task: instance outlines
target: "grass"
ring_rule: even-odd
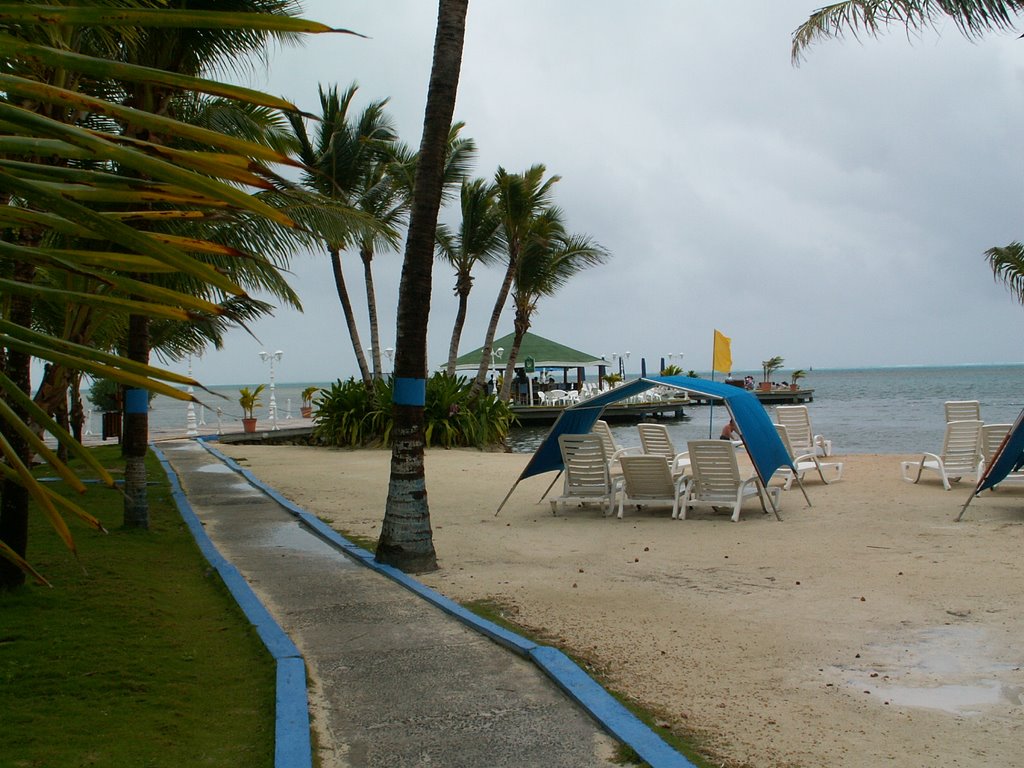
[[[111,533],[101,535],[71,521],[81,560],[77,563],[39,513],[32,511],[28,558],[54,585],[53,589],[31,585],[0,595],[0,720],[5,738],[0,753],[0,768],[76,768],[80,766],[126,766],[148,768],[191,766],[270,768],[273,764],[275,673],[272,659],[216,574],[210,570],[178,514],[160,466],[151,456],[148,465],[149,485],[150,531],[122,529],[122,496],[93,485],[79,503],[102,520]],[[116,474],[123,465],[118,447],[95,449],[102,462]]]

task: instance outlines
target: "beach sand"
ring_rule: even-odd
[[[810,509],[797,488],[782,494],[781,523],[749,499],[739,524],[722,514],[699,511],[684,521],[673,521],[667,508],[626,511],[625,519],[605,518],[597,507],[551,514],[548,503],[538,504],[554,473],[523,481],[497,518],[494,512],[530,457],[522,454],[430,450],[426,459],[428,497],[440,570],[418,578],[457,601],[492,600],[516,623],[585,660],[608,686],[658,713],[662,726],[680,732],[717,766],[1020,766],[1024,737],[1024,668],[1021,553],[1024,536],[1024,485],[987,492],[972,503],[962,523],[953,521],[972,488],[968,480],[945,492],[936,478],[912,485],[899,478],[899,456],[843,456],[844,478],[826,486],[807,476]],[[387,492],[389,451],[220,445],[256,475],[342,532],[375,539],[379,533]]]

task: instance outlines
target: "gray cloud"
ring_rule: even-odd
[[[591,234],[613,253],[610,264],[590,271],[540,307],[533,330],[597,354],[631,350],[631,362],[684,351],[684,367],[707,370],[714,327],[732,337],[736,370],[758,368],[760,360],[781,354],[793,368],[1024,361],[1019,332],[1024,311],[993,278],[982,257],[985,248],[1022,238],[1024,43],[1007,34],[968,43],[950,26],[909,41],[897,28],[879,40],[827,42],[814,47],[799,68],[789,64],[789,34],[818,5],[792,0],[727,7],[712,3],[654,1],[630,5],[571,0],[506,3],[478,0],[471,4],[457,114],[480,149],[476,173],[489,178],[499,165],[516,172],[540,161],[562,178],[555,192],[572,230]],[[386,97],[404,139],[415,147],[419,140],[436,13],[433,3],[343,4],[318,0],[307,2],[305,16],[367,33],[369,40],[323,35],[302,48],[275,52],[267,81],[252,83],[315,112],[317,83],[360,83],[363,102]],[[285,351],[280,380],[331,380],[357,372],[325,257],[297,255],[292,266],[306,314],[283,312],[254,326],[260,342],[233,333],[227,349],[196,363],[196,374],[212,383],[242,383],[266,377],[257,353],[262,345]],[[436,265],[429,330],[431,364],[443,363],[454,312],[450,269]],[[400,254],[382,254],[375,271],[384,345],[392,345]],[[480,345],[500,277],[496,269],[477,276],[463,348]],[[362,275],[354,255],[349,261],[350,289],[358,299]],[[500,333],[512,330],[508,309]]]

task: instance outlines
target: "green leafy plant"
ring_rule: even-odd
[[[307,407],[311,407],[313,398],[320,389],[318,386],[309,386],[302,390],[301,395],[302,406]]]
[[[802,369],[797,369],[792,372],[790,380],[792,384],[796,384],[802,379],[806,377],[806,371]]]
[[[470,446],[481,447],[503,443],[515,419],[510,406],[493,395],[480,395],[473,401],[469,398],[470,386],[466,378],[437,373],[427,380],[424,413],[426,445],[443,447]],[[376,381],[372,396],[363,383],[352,378],[344,382],[338,380],[319,398],[313,436],[316,441],[333,446],[360,446],[374,443],[389,444],[393,423],[391,381]]]
[[[238,401],[243,410],[244,418],[251,419],[255,418],[254,413],[255,409],[262,406],[262,402],[260,396],[266,385],[261,384],[251,390],[247,387],[244,387],[239,390],[239,396]]]
[[[665,376],[673,376],[682,375],[683,371],[680,366],[670,364],[663,369],[660,373],[660,375]]]
[[[609,373],[604,375],[603,380],[611,387],[623,380],[623,376],[618,373]]]
[[[782,367],[784,363],[783,357],[779,356],[775,356],[761,362],[764,375],[762,381],[767,382],[771,382],[771,374]]]

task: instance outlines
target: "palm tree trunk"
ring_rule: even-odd
[[[143,389],[127,388],[125,394],[125,406],[122,451],[126,461],[123,512],[123,523],[126,528],[148,529],[149,524],[145,461],[148,448],[148,391]],[[149,320],[147,316],[131,314],[128,321],[127,357],[137,362],[149,363]]]
[[[349,333],[353,346],[363,383],[368,389],[372,390],[372,380],[363,351],[357,326],[350,298],[347,289],[341,263],[340,249],[331,246],[328,250],[330,255],[336,288],[343,310]]]
[[[510,252],[509,257],[509,263],[492,312],[482,352],[479,368],[469,394],[471,400],[475,399],[483,389],[487,371],[490,365],[491,350],[499,321],[513,283],[517,260]]]
[[[372,266],[373,252],[372,248],[364,246],[359,249],[364,269],[364,276],[371,341],[371,350],[374,379],[380,379],[382,375],[381,354],[379,338],[379,331]]]
[[[24,559],[27,550],[29,495],[24,487],[6,478],[0,486],[0,539]],[[4,360],[6,375],[27,395],[31,395],[30,354],[7,348]],[[8,320],[26,328],[32,327],[32,304],[28,297],[11,295]],[[29,443],[4,420],[1,431],[17,457],[27,466],[31,459]],[[6,558],[0,557],[0,590],[12,589],[25,583],[25,573]],[[13,278],[21,282],[32,283],[35,277],[35,267],[28,263],[19,261],[14,265]],[[14,411],[15,419],[24,422],[29,418],[26,409],[13,401],[8,406]]]
[[[458,291],[458,305],[457,314],[454,323],[450,344],[446,371],[449,376],[455,376],[456,361],[458,356],[458,350],[468,310],[468,303],[469,287],[464,288],[460,285]]]
[[[514,370],[521,344],[530,326],[529,318],[523,318],[517,313],[514,324],[514,337],[509,354],[503,384],[499,398],[504,401],[508,400],[511,393],[511,388],[513,381]]]
[[[447,141],[453,116],[461,64],[468,0],[440,0],[432,68],[428,92],[399,296],[395,369],[393,445],[388,498],[376,555],[377,560],[408,571],[419,572],[437,569],[436,554],[433,545],[424,469],[424,410],[426,379],[426,341],[436,226],[442,191]]]

